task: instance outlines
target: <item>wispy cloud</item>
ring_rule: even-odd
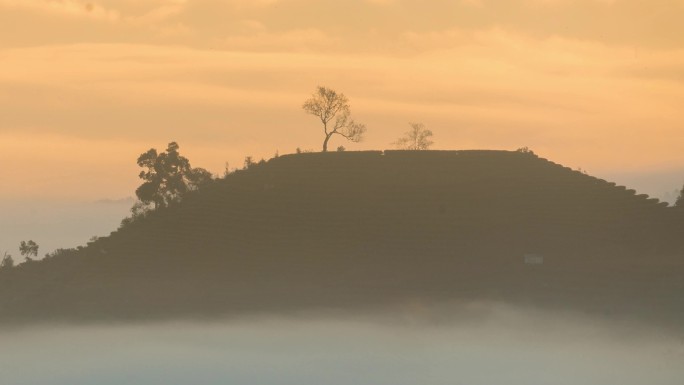
[[[57,15],[73,17],[97,19],[111,21],[116,21],[121,19],[120,13],[114,9],[106,8],[90,1],[76,0],[0,0],[0,7],[29,10]]]

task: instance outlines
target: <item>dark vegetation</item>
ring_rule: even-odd
[[[136,195],[142,204],[147,205],[153,204],[155,209],[166,207],[171,204],[180,201],[190,192],[196,190],[212,181],[212,176],[210,172],[202,168],[193,168],[188,159],[179,153],[179,145],[175,142],[170,142],[166,150],[160,153],[153,148],[140,155],[136,164],[145,169],[138,175],[144,182],[136,191]]]
[[[27,241],[21,241],[19,250],[21,255],[25,257],[27,261],[32,261],[32,257],[33,258],[37,257],[39,248],[38,244],[32,240]]]
[[[0,319],[4,322],[32,320],[84,320],[194,317],[325,308],[345,309],[384,306],[419,301],[436,302],[444,300],[493,300],[547,307],[559,307],[613,316],[633,316],[680,326],[684,320],[684,212],[631,190],[542,159],[527,149],[516,151],[404,151],[304,153],[277,157],[267,162],[249,162],[248,167],[187,194],[182,201],[131,220],[109,236],[95,239],[84,248],[63,251],[42,261],[0,270]],[[522,256],[532,253],[544,257],[542,265],[525,265]]]
[[[6,252],[4,252],[2,260],[0,262],[0,269],[9,269],[13,268],[15,263],[13,257],[9,254]]]

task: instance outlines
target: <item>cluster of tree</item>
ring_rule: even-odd
[[[138,176],[144,181],[135,192],[139,200],[131,209],[131,216],[123,220],[122,226],[146,216],[154,209],[162,208],[179,201],[189,192],[200,188],[213,180],[210,172],[201,168],[192,168],[188,159],[179,154],[179,145],[175,142],[170,142],[165,152],[159,152],[153,148],[139,156],[136,163],[144,169]],[[366,131],[366,126],[351,119],[351,107],[348,99],[344,94],[327,87],[319,86],[309,99],[305,100],[302,107],[305,112],[314,116],[321,122],[323,134],[322,151],[327,153],[330,140],[335,136],[340,136],[352,142],[361,142]],[[410,130],[392,144],[400,149],[411,150],[428,150],[434,144],[432,140],[433,132],[425,127],[424,123],[410,122]],[[243,169],[249,169],[256,165],[266,163],[263,159],[257,163],[250,155],[244,158]],[[526,147],[517,150],[527,154],[535,154]],[[224,177],[231,173],[227,163]],[[345,147],[340,145],[336,151],[346,151]],[[312,151],[297,149],[297,153]],[[680,202],[684,207],[684,196]]]
[[[38,244],[32,240],[27,241],[21,241],[19,246],[20,254],[25,258],[26,262],[32,262],[33,258],[37,257],[39,248]],[[11,254],[5,251],[2,258],[0,261],[0,270],[10,269],[15,266],[15,262]]]
[[[131,208],[131,215],[122,220],[121,227],[125,227],[138,220],[147,216],[155,210],[167,207],[174,203],[180,202],[188,193],[198,190],[214,181],[211,173],[205,169],[192,167],[189,160],[179,153],[179,145],[175,142],[170,142],[164,152],[158,152],[154,147],[138,157],[137,164],[144,169],[138,175],[144,181],[136,190],[137,201]],[[263,158],[257,162],[250,155],[244,158],[243,170],[266,163]],[[226,163],[224,177],[231,173],[228,163]],[[275,157],[279,156],[276,151]]]
[[[361,142],[366,131],[366,125],[355,122],[351,117],[351,112],[348,99],[345,95],[327,87],[319,86],[310,99],[306,100],[302,106],[305,112],[318,118],[322,125],[324,135],[322,151],[327,152],[329,142],[333,136],[338,135],[353,142]],[[426,129],[422,123],[410,123],[411,130],[392,144],[402,149],[411,150],[427,150],[433,143],[430,139],[433,135],[432,131]],[[339,146],[336,151],[345,151],[344,146]]]
[[[193,168],[188,159],[180,154],[177,142],[170,142],[165,151],[158,152],[154,147],[137,157],[137,165],[144,169],[139,173],[139,178],[144,181],[135,191],[138,200],[131,208],[131,215],[122,220],[121,227],[125,227],[136,221],[149,215],[153,210],[167,207],[172,204],[179,202],[190,193],[210,184],[214,180],[212,174],[204,168]]]
[[[202,168],[192,168],[188,159],[179,153],[179,145],[175,142],[170,142],[165,152],[159,152],[153,148],[140,155],[136,164],[145,169],[138,175],[144,182],[136,191],[136,195],[141,202],[146,205],[153,205],[155,209],[165,207],[172,203],[180,201],[188,193],[210,183],[213,179],[210,172]]]
[[[32,257],[33,258],[37,257],[39,248],[38,244],[32,240],[27,241],[21,241],[19,250],[21,255],[25,257],[27,261],[32,261]]]
[[[84,248],[80,246],[77,248],[60,248],[56,249],[53,251],[45,254],[45,259],[49,259],[58,258],[73,254]]]
[[[179,153],[179,145],[172,141],[162,153],[152,148],[138,157],[137,164],[144,169],[138,175],[144,181],[135,191],[138,201],[131,209],[131,216],[122,221],[123,227],[149,214],[152,210],[166,207],[173,203],[181,201],[189,192],[199,189],[213,180],[211,173],[203,168],[193,168],[188,159]],[[312,96],[303,103],[304,111],[317,117],[321,122],[324,135],[322,151],[327,153],[329,141],[337,135],[353,142],[360,142],[366,130],[366,125],[354,121],[351,117],[351,110],[348,98],[343,94],[326,87],[319,86]],[[400,148],[412,150],[427,150],[433,143],[430,139],[433,134],[421,123],[410,123],[412,129],[395,143]],[[244,159],[244,169],[248,169],[258,164],[265,163],[263,159],[257,163],[249,156]],[[337,151],[345,151],[345,146],[338,146]],[[228,164],[224,175],[229,175]],[[297,153],[303,152],[298,148]]]
[[[243,170],[246,170],[251,168],[257,165],[262,165],[266,163],[266,160],[262,158],[262,159],[257,162],[252,156],[246,156],[243,163]],[[279,156],[277,152],[274,157],[276,158]]]

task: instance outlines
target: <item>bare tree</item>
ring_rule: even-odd
[[[319,86],[310,99],[306,100],[303,105],[304,111],[319,118],[322,123],[325,136],[323,143],[323,152],[327,152],[328,147],[328,143],[332,136],[337,134],[353,142],[360,142],[366,130],[365,125],[357,123],[352,119],[348,100],[344,94],[338,93],[330,88]]]
[[[421,123],[410,123],[411,129],[405,133],[405,136],[392,143],[401,149],[412,150],[427,150],[434,142],[429,139],[433,136],[432,131],[425,128],[425,125]]]

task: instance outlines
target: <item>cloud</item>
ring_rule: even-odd
[[[395,0],[364,0],[367,1],[367,2],[372,4],[383,5],[388,5],[393,4],[397,1]]]
[[[338,40],[317,29],[312,29],[294,30],[277,33],[266,31],[263,27],[255,33],[247,35],[236,35],[227,37],[219,41],[218,46],[231,50],[248,51],[267,51],[271,52],[278,51],[309,51],[313,50],[320,51],[330,50],[334,47]]]
[[[452,30],[479,31],[497,28],[538,37],[561,37],[617,45],[628,45],[652,48],[675,48],[684,45],[684,26],[677,17],[684,9],[684,3],[665,0],[642,1],[638,0],[503,0],[495,2],[484,0],[433,0],[428,6],[423,2],[404,0],[351,0],[347,2],[323,2],[310,0],[100,0],[0,0],[0,22],[14,32],[0,36],[0,46],[16,46],[83,43],[177,44],[200,48],[222,48],[221,42],[232,42],[236,45],[245,45],[252,41],[259,47],[278,46],[277,39],[287,46],[303,39],[306,31],[314,32],[313,40],[326,36],[336,40],[333,48],[326,44],[313,45],[317,48],[342,52],[379,52],[392,53],[403,48],[405,37],[412,33],[433,35]],[[245,31],[245,19],[260,24],[266,31]]]
[[[590,3],[588,4],[594,3],[599,4],[612,5],[622,0],[561,0],[525,0],[526,4],[545,5],[563,5],[583,3],[585,4]]]
[[[77,0],[61,0],[57,1],[45,0],[0,0],[0,7],[19,9],[41,12],[57,15],[79,18],[86,18],[113,21],[118,21],[121,17],[120,13],[115,10],[103,7],[91,1]]]
[[[167,20],[172,17],[180,15],[184,10],[188,0],[176,0],[160,4],[159,4],[148,10],[139,14],[134,14],[127,17],[127,20],[134,23],[159,23]]]
[[[476,7],[482,7],[485,5],[484,0],[460,0],[460,3],[465,6]]]

